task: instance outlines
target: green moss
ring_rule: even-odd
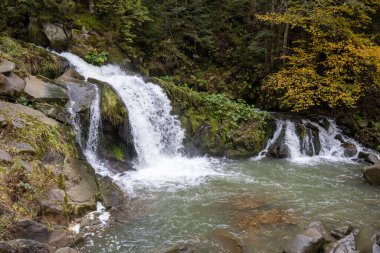
[[[120,161],[124,161],[125,159],[124,153],[122,149],[120,148],[122,147],[116,146],[113,148],[113,152],[116,159]]]
[[[27,74],[37,75],[41,75],[50,78],[54,78],[59,75],[61,70],[60,61],[59,57],[41,48],[39,48],[31,44],[26,43],[7,37],[0,37],[0,57],[7,59],[16,63],[17,71],[24,76]]]
[[[110,122],[115,126],[118,126],[124,124],[125,120],[128,116],[128,113],[126,108],[123,103],[120,99],[115,91],[108,85],[104,85],[103,89],[102,90],[102,97],[101,102],[102,115]]]

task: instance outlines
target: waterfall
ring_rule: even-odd
[[[223,175],[217,171],[220,164],[219,160],[204,157],[188,158],[182,155],[184,132],[177,117],[171,113],[172,109],[170,101],[160,86],[145,81],[139,76],[127,74],[117,66],[113,65],[98,67],[87,63],[79,57],[69,53],[61,53],[79,73],[87,79],[91,77],[111,85],[118,94],[128,110],[128,115],[137,156],[137,160],[134,164],[135,171],[122,173],[115,175],[110,172],[107,161],[101,161],[97,154],[97,150],[99,139],[101,118],[99,89],[95,86],[96,94],[91,107],[91,118],[87,143],[84,147],[84,153],[87,159],[97,173],[110,176],[124,187],[127,192],[133,196],[135,186],[161,187],[163,185],[175,186],[193,184],[198,184],[211,175]],[[74,128],[79,136],[82,132],[74,111],[69,107],[69,111],[72,115]],[[76,138],[81,141],[81,136]]]
[[[311,163],[323,161],[336,161],[351,162],[359,157],[360,152],[375,152],[364,148],[355,140],[342,134],[342,130],[338,128],[336,122],[331,119],[324,119],[319,122],[315,122],[308,119],[296,120],[287,119],[287,120],[278,119],[276,122],[276,129],[273,136],[268,142],[265,149],[259,155],[252,159],[259,160],[266,156],[280,158],[286,158],[291,161],[301,163]]]

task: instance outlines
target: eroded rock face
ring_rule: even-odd
[[[24,91],[27,95],[38,101],[44,102],[44,101],[56,103],[62,105],[64,105],[68,100],[69,99],[64,89],[56,85],[49,83],[46,82],[33,76],[30,76],[25,79],[26,85]]]

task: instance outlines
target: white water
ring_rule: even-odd
[[[318,136],[320,143],[320,152],[316,155],[316,149],[313,142],[313,138],[306,134],[301,144],[300,136],[298,136],[294,122],[290,120],[276,120],[276,130],[272,139],[269,140],[266,147],[254,160],[259,160],[263,158],[270,148],[276,141],[280,137],[282,128],[285,127],[285,144],[289,151],[289,155],[288,159],[292,162],[308,165],[311,165],[316,163],[332,161],[335,162],[339,162],[354,163],[361,151],[371,152],[374,153],[374,151],[363,148],[357,141],[342,134],[342,130],[338,128],[334,120],[328,119],[329,127],[327,130],[318,123],[307,120],[302,120],[302,125],[310,124],[318,129]],[[352,157],[346,157],[344,153],[345,150],[342,144],[344,144],[335,137],[340,134],[345,143],[350,143],[355,145],[357,149],[356,154]],[[305,147],[309,145],[312,149],[313,155],[309,156],[301,147]]]
[[[69,53],[62,53],[61,56],[65,57],[78,72],[86,78],[91,77],[110,84],[115,89],[127,108],[137,155],[137,160],[134,164],[135,171],[114,175],[108,170],[106,161],[100,161],[97,155],[97,151],[100,123],[100,98],[98,89],[91,107],[91,120],[89,137],[84,152],[86,157],[98,174],[110,176],[122,185],[129,194],[133,195],[136,188],[143,187],[155,188],[164,186],[177,188],[181,186],[199,184],[211,176],[222,175],[217,169],[220,164],[217,160],[202,157],[194,158],[187,158],[181,155],[184,132],[178,119],[171,114],[172,107],[168,98],[160,86],[148,82],[137,76],[128,75],[117,66],[111,65],[97,67],[87,63],[79,57]],[[80,134],[80,127],[74,123],[75,130]],[[73,110],[68,109],[71,113],[75,116]]]

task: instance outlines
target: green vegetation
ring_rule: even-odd
[[[106,84],[102,86],[101,108],[103,117],[113,124],[115,126],[119,126],[124,124],[125,123],[125,119],[128,118],[128,113],[124,105],[112,87],[107,84]]]
[[[108,62],[108,57],[109,53],[104,51],[100,53],[94,52],[89,52],[89,53],[85,55],[84,59],[88,62],[94,65],[103,65]]]

